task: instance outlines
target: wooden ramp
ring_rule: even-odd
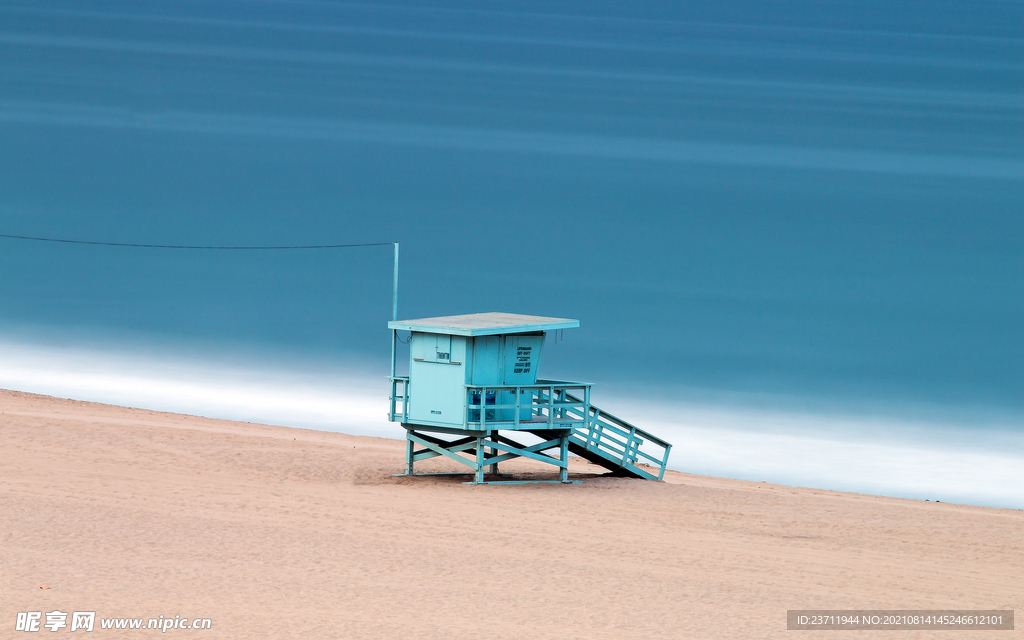
[[[569,416],[580,419],[580,424],[573,427],[568,439],[569,452],[621,475],[659,481],[663,476],[671,448],[670,444],[653,435],[591,405],[589,415],[584,420],[580,408],[573,407],[565,410]],[[567,404],[580,404],[581,400],[571,394],[564,394]],[[545,431],[531,431],[535,435],[545,439]]]

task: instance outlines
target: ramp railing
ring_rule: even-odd
[[[603,411],[587,402],[586,406],[587,416],[585,420],[580,419],[580,426],[573,426],[573,434],[569,441],[581,447],[644,477],[662,479],[666,468],[671,448],[671,444],[609,413]],[[571,394],[565,393],[570,417],[582,417],[577,406],[581,403],[580,399]],[[642,464],[654,469],[650,470],[641,467]]]

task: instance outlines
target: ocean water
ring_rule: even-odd
[[[514,3],[148,2],[7,2],[0,4],[0,233],[130,243],[226,245],[402,242],[399,316],[418,317],[494,310],[578,318],[582,324],[545,348],[542,375],[594,381],[596,403],[675,442],[673,469],[901,496],[1024,507],[1024,186],[1024,6],[1012,3]],[[49,244],[0,238],[0,385],[11,388],[264,422],[402,436],[385,421],[392,258],[389,246],[302,252],[203,252]]]

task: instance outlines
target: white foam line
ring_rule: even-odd
[[[991,429],[899,419],[725,408],[683,404],[655,406],[621,402],[633,423],[673,444],[670,467],[692,473],[843,491],[1024,509],[1024,437],[1019,430]]]
[[[834,490],[1024,509],[1024,436],[1018,431],[996,431],[897,419],[802,413],[678,403],[618,402],[614,400],[601,406],[673,444],[670,468],[693,473]],[[387,422],[388,384],[385,375],[365,374],[366,364],[354,363],[350,372],[312,372],[290,363],[270,361],[242,366],[231,357],[198,359],[166,354],[0,342],[0,387],[63,397],[238,420],[396,438],[405,436],[399,425]]]
[[[169,356],[154,356],[79,348],[2,344],[0,348],[0,387],[55,396],[213,417],[378,436],[400,437],[402,432],[386,421],[388,384],[384,376],[343,375],[290,369],[272,362],[243,366],[228,360],[191,361]]]

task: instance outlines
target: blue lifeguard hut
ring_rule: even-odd
[[[499,463],[521,456],[558,467],[559,482],[568,483],[568,456],[570,452],[621,475],[657,480],[662,479],[672,445],[592,405],[591,384],[538,378],[538,371],[547,332],[579,327],[579,320],[492,312],[389,322],[389,329],[411,331],[409,376],[392,375],[389,420],[401,423],[407,434],[405,475],[414,475],[415,462],[443,455],[469,467],[474,477],[472,484],[485,483],[485,469],[493,476],[486,483],[511,483],[497,478]],[[518,442],[516,432],[538,436],[542,442],[530,445]]]

